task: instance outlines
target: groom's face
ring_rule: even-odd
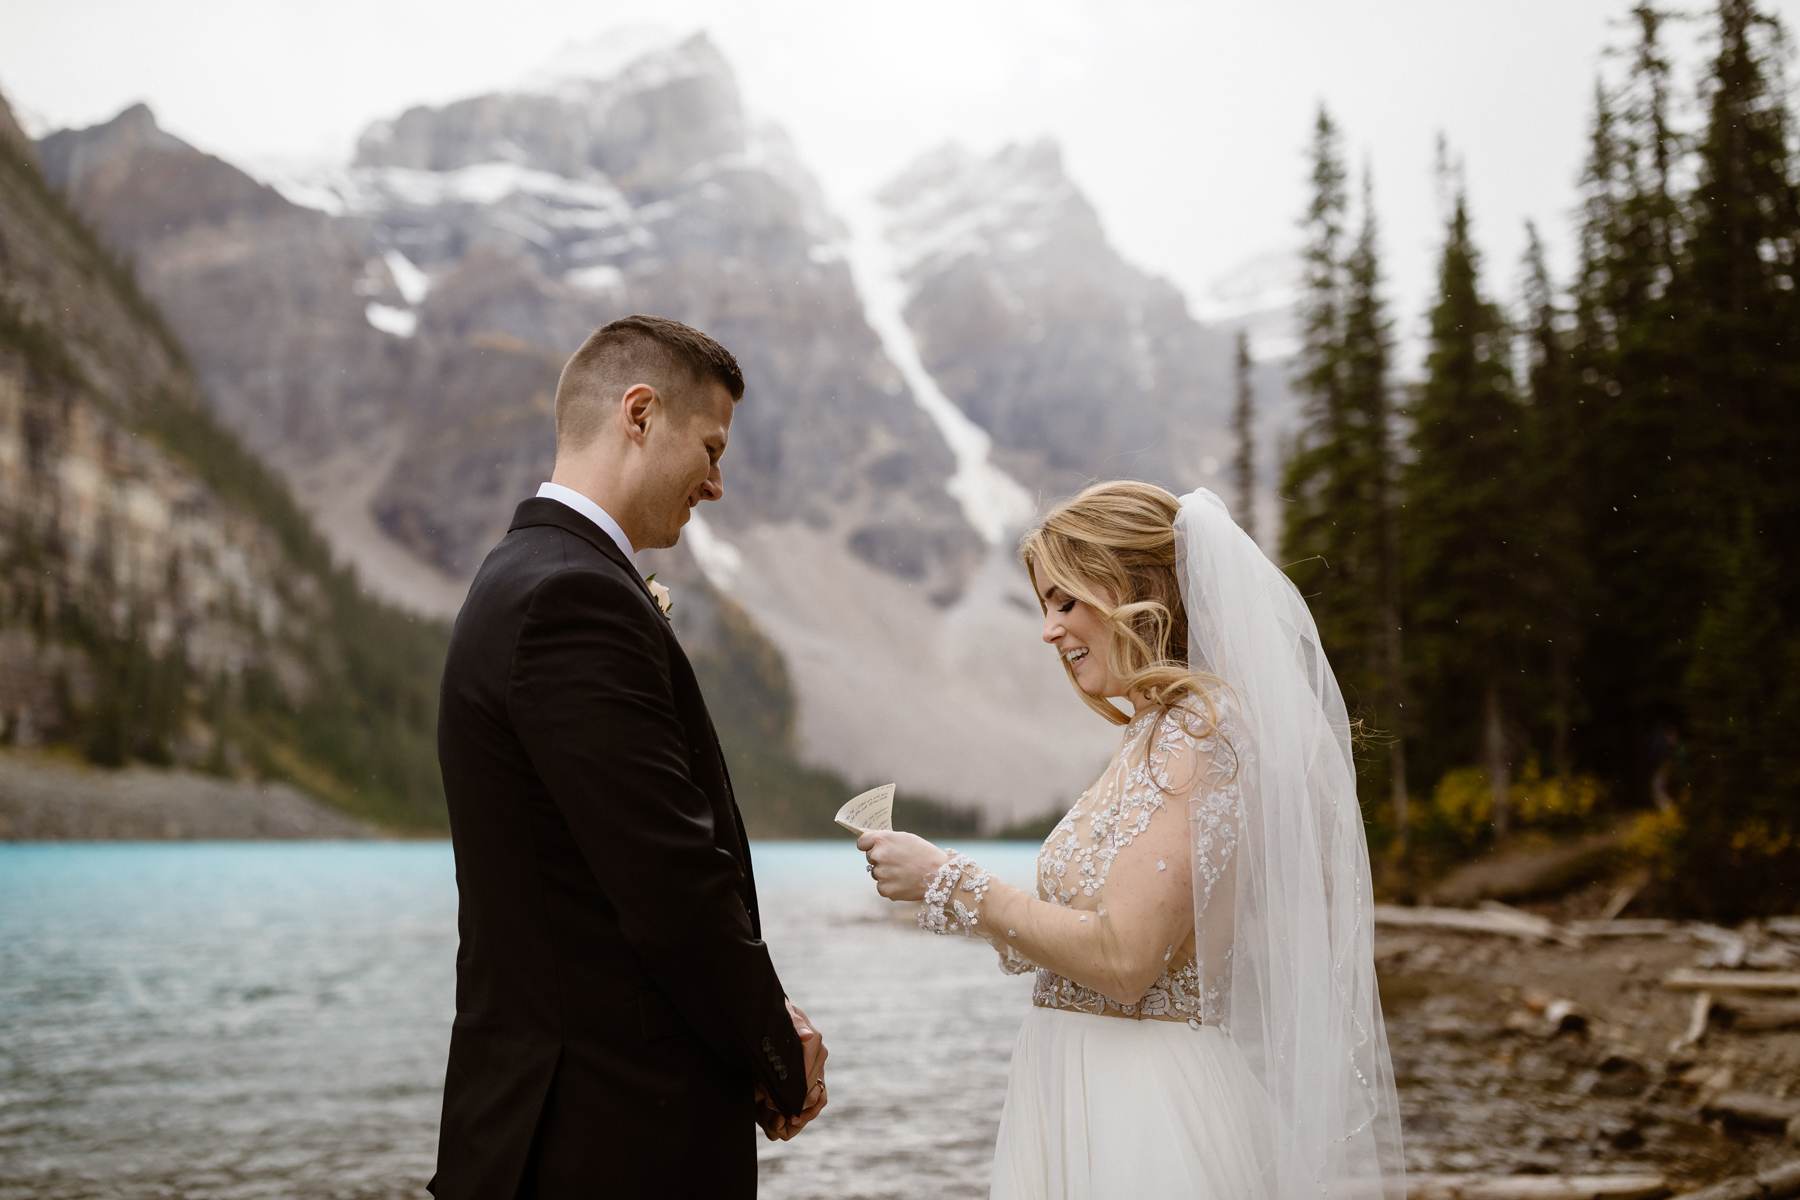
[[[662,420],[653,423],[644,444],[647,458],[644,476],[643,511],[648,547],[674,547],[693,509],[701,502],[719,500],[723,495],[721,460],[726,450],[734,407],[730,393],[722,385],[709,380],[692,383],[688,392],[663,405]]]

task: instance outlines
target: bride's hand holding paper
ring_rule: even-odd
[[[949,857],[948,853],[916,835],[894,830],[891,810],[897,785],[890,783],[866,791],[846,802],[834,817],[834,822],[847,831],[858,835],[857,848],[866,854],[869,871],[881,896],[895,902],[917,902],[923,900],[927,882]]]
[[[923,901],[927,883],[949,857],[948,853],[930,842],[911,833],[888,830],[872,830],[859,837],[856,847],[866,854],[879,895],[889,900],[899,902]]]

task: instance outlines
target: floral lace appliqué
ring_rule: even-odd
[[[1149,828],[1152,818],[1169,803],[1188,803],[1202,911],[1227,867],[1237,844],[1241,803],[1235,783],[1231,744],[1222,719],[1216,727],[1185,706],[1158,721],[1155,709],[1134,719],[1126,728],[1120,752],[1099,783],[1082,796],[1047,837],[1038,859],[1038,895],[1041,900],[1086,910],[1103,902],[1106,883],[1118,854]],[[1037,967],[1032,1003],[1042,1007],[1137,1017],[1185,1017],[1209,1025],[1222,1021],[1229,976],[1229,952],[1207,966],[1204,984],[1201,964],[1193,957],[1170,963],[1137,1003],[1123,1005],[1046,968]],[[1227,769],[1215,770],[1187,801],[1179,780],[1170,779],[1171,764],[1199,758]],[[1001,949],[1001,967],[1009,973],[1023,973],[1035,968],[1008,946]],[[1157,861],[1158,871],[1171,869],[1165,861]]]

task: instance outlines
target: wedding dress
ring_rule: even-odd
[[[1220,1022],[1229,958],[1229,914],[1219,909],[1198,938],[1193,927],[1193,879],[1220,896],[1231,889],[1239,806],[1229,720],[1216,725],[1192,702],[1162,717],[1152,709],[1126,725],[1120,749],[1095,787],[1083,795],[1046,840],[1038,861],[1038,899],[1078,912],[1077,923],[1140,923],[1119,937],[1162,962],[1162,970],[1138,1000],[1124,1003],[1049,967],[1033,966],[1005,941],[1000,942],[1005,969],[1036,972],[1032,1008],[1017,1039],[994,1163],[992,1195],[997,1198],[1167,1196],[1252,1200],[1270,1195],[1265,1181],[1269,1100]],[[1190,849],[1190,802],[1198,817]],[[1197,872],[1189,857],[1194,849],[1203,856]]]
[[[1108,1197],[1195,1197],[1205,1200],[1402,1200],[1405,1190],[1394,1082],[1374,976],[1371,883],[1343,702],[1303,600],[1207,490],[1183,496],[1176,523],[1178,570],[1189,623],[1189,664],[1206,680],[1205,695],[1140,712],[1123,728],[1119,751],[1045,841],[1032,894],[997,883],[978,864],[955,852],[929,882],[920,924],[938,932],[987,938],[1010,973],[1036,972],[1032,1007],[1016,1042],[993,1168],[991,1195],[999,1200],[1101,1200]]]

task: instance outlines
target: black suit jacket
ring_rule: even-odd
[[[521,503],[509,531],[481,565],[455,624],[442,683],[438,739],[460,892],[456,1011],[450,1046],[436,1174],[428,1187],[441,1200],[529,1196],[749,1196],[755,1193],[754,1085],[760,1081],[782,1111],[804,1107],[804,1057],[760,931],[748,845],[714,730],[687,658],[629,560],[602,530],[557,500]]]

